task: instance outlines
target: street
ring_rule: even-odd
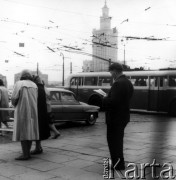
[[[142,131],[143,132],[152,132],[152,130],[154,127],[159,130],[159,129],[164,131],[164,130],[168,131],[164,128],[168,128],[169,127],[174,129],[174,128],[176,125],[176,121],[174,124],[174,122],[176,119],[172,117],[168,117],[167,115],[155,115],[147,114],[131,113],[131,120],[129,124],[128,125],[127,129],[130,129],[130,133],[135,126],[134,132],[133,133]],[[69,136],[71,130],[71,135],[74,131],[74,134],[79,135],[79,133],[83,133],[85,131],[89,131],[90,128],[92,133],[92,131],[96,131],[100,126],[104,129],[104,133],[106,133],[105,125],[104,124],[105,120],[105,116],[104,112],[99,112],[99,117],[97,120],[96,124],[93,126],[86,126],[84,122],[72,123],[62,123],[57,126],[57,127],[61,132],[63,137],[64,136]],[[12,133],[10,132],[4,132],[4,136],[0,136],[0,144],[11,143]],[[167,123],[167,126],[164,125],[164,127],[161,125]],[[128,134],[128,130],[126,130],[126,134]],[[139,128],[136,129],[137,125]]]
[[[19,142],[11,142],[12,133],[5,133],[5,137],[0,137],[0,170],[0,179],[6,178],[13,179],[31,179],[32,176],[35,179],[57,179],[61,180],[70,179],[80,180],[95,179],[102,179],[103,173],[103,159],[109,157],[109,153],[106,140],[106,129],[104,112],[100,112],[99,117],[96,124],[92,126],[87,126],[84,122],[80,123],[72,123],[62,124],[58,126],[62,136],[55,140],[50,139],[42,142],[44,153],[40,155],[33,157],[30,161],[24,162],[15,161],[14,159],[19,153],[21,151]],[[176,132],[175,133],[176,125],[175,118],[169,117],[162,115],[157,115],[141,114],[131,113],[131,121],[126,128],[124,142],[124,147],[126,166],[130,163],[135,163],[138,167],[139,165],[149,163],[151,166],[154,160],[163,167],[164,163],[170,163],[174,170],[176,166],[176,144],[175,140]],[[151,169],[147,169],[146,174],[146,179],[151,179],[152,173]],[[119,177],[116,173],[115,177],[118,179]],[[24,169],[23,173],[20,168]],[[27,171],[27,175],[23,174]],[[35,173],[33,174],[34,169]]]

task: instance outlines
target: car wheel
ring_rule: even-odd
[[[176,117],[176,100],[174,100],[171,104],[170,106],[169,115]]]
[[[96,121],[97,118],[96,117],[92,112],[91,115],[90,113],[86,121],[87,125],[94,125]]]

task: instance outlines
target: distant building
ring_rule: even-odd
[[[62,86],[62,82],[60,81],[49,81],[47,87],[61,87]]]
[[[38,73],[41,79],[44,81],[45,85],[48,85],[48,74],[43,74],[39,71]],[[20,78],[21,72],[14,75],[14,83],[15,83],[20,80]],[[32,75],[37,75],[37,71],[31,71]]]
[[[0,75],[0,79],[2,79],[5,86],[6,88],[7,86],[7,80],[5,75],[4,77],[1,73]]]
[[[102,15],[100,18],[100,28],[99,30],[93,29],[93,37],[92,41],[93,43],[92,47],[93,53],[93,70],[94,72],[103,71],[107,71],[109,66],[109,62],[107,61],[117,62],[118,44],[117,34],[117,30],[116,28],[112,28],[111,30],[111,19],[112,19],[109,15],[109,8],[107,7],[106,0],[103,8],[102,9]],[[101,60],[102,59],[100,58],[105,59],[108,61]]]
[[[93,70],[93,61],[91,60],[84,60],[83,63],[83,72],[93,72],[94,68]]]

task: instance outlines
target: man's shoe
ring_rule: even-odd
[[[17,160],[23,160],[21,161],[25,160],[28,160],[32,157],[28,156],[26,157],[22,155],[14,159]]]

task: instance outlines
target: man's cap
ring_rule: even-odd
[[[109,66],[109,71],[115,70],[119,71],[123,71],[123,66],[119,63],[114,63]]]

